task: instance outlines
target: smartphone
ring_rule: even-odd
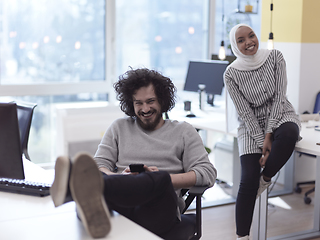
[[[131,172],[136,172],[140,173],[145,171],[144,166],[144,164],[130,164],[129,167]]]

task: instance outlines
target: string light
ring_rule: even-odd
[[[221,42],[218,56],[220,60],[224,60],[226,57],[226,53],[224,45],[224,39],[223,41],[224,37],[224,0],[222,0],[222,7],[223,11],[222,16],[222,40]]]
[[[273,5],[273,0],[271,0],[270,9],[271,13],[270,24],[270,31],[268,41],[267,48],[270,50],[274,48],[274,38],[272,30],[272,21]]]

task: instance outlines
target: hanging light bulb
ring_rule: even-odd
[[[270,50],[274,48],[274,43],[273,38],[274,40],[272,29],[272,16],[273,8],[273,4],[272,0],[271,0],[270,9],[271,13],[270,24],[270,30],[267,46],[267,48]]]
[[[224,41],[222,39],[221,44],[219,51],[219,55],[218,56],[220,60],[224,60],[226,57],[226,53],[224,45]]]
[[[267,42],[267,48],[270,50],[274,49],[273,34],[271,31],[269,34],[268,44]]]

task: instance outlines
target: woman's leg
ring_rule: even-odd
[[[298,139],[299,133],[299,129],[296,123],[288,122],[283,124],[274,132],[273,136],[273,140],[270,154],[265,165],[265,167],[262,173],[268,180],[274,176],[285,164],[289,159],[295,147],[295,145]]]
[[[113,175],[109,176],[104,174],[104,193],[105,199],[110,209],[112,209],[127,217],[142,226],[158,235],[167,232],[177,221],[177,196],[172,185],[170,175],[166,172],[160,171],[158,172],[147,172],[136,175]]]
[[[236,203],[236,218],[237,236],[244,236],[249,235],[253,214],[256,197],[257,191],[259,186],[260,170],[261,168],[259,162],[260,157],[261,159],[261,154],[249,154],[240,156],[241,166],[241,179],[238,193]]]
[[[260,172],[261,167],[259,161],[261,154],[248,154],[240,157],[242,171],[240,185],[236,203],[236,214],[237,236],[244,236],[249,235],[253,214],[257,191],[259,186]],[[299,135],[299,128],[295,123],[289,122],[281,125],[274,133],[272,147],[271,151],[262,174],[270,179],[280,170],[290,157],[293,151]]]

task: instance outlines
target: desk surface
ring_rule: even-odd
[[[184,109],[178,106],[168,113],[170,119],[175,120],[181,121],[185,121],[197,128],[205,130],[210,130],[222,133],[226,133],[226,118],[225,109],[222,108],[208,107],[204,110],[196,109],[192,111],[196,116],[197,117],[189,118],[191,117],[186,117],[187,113],[187,112],[183,110]]]
[[[302,140],[297,143],[295,149],[297,151],[298,151],[319,156],[320,156],[320,145],[315,144],[320,142],[320,131],[316,131],[315,128],[307,128],[307,123],[303,122],[301,132]]]
[[[75,209],[75,203],[71,202],[55,208],[50,196],[44,197],[38,197],[4,192],[0,192],[0,239],[10,240],[25,239],[23,240],[64,239],[72,240],[75,239],[92,239],[86,232],[81,222],[78,220]],[[111,224],[112,228],[110,233],[104,239],[111,240],[138,239],[155,240],[160,238],[126,218],[116,213],[111,219]],[[51,181],[52,177],[48,175],[47,171],[29,162],[24,164],[27,178],[35,180],[35,176],[47,176],[46,181]],[[39,174],[27,174],[31,166]]]

